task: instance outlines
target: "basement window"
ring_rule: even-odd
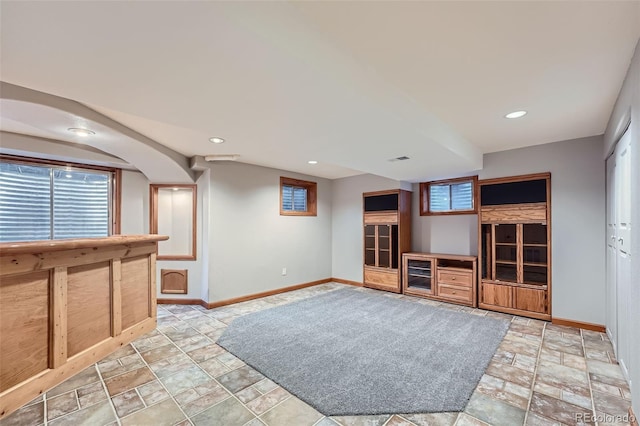
[[[427,215],[477,214],[476,188],[477,186],[477,176],[420,183],[420,215]]]
[[[0,242],[31,241],[57,239],[105,237],[119,232],[118,201],[116,190],[119,186],[120,170],[33,159],[22,159],[18,157],[2,156],[0,160]]]
[[[299,216],[317,216],[317,183],[315,182],[301,180],[284,177],[280,177],[280,215]]]

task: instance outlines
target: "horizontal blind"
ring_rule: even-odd
[[[433,212],[445,212],[452,211],[471,210],[474,208],[473,203],[473,181],[471,181],[449,184],[440,184],[430,185],[429,190],[429,209]]]
[[[473,210],[473,182],[462,182],[464,183],[451,184],[451,210]]]
[[[0,242],[47,240],[51,238],[51,169],[46,167],[1,162],[0,167]]]
[[[104,172],[95,172],[55,169],[53,173],[53,239],[105,237],[109,235],[109,174]]]
[[[431,185],[429,188],[429,195],[430,211],[435,212],[442,212],[450,210],[450,185]]]
[[[286,211],[300,211],[302,212],[307,211],[307,189],[302,187],[298,187],[289,185],[282,185],[282,209]]]

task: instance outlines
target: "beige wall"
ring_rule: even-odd
[[[598,136],[487,154],[484,157],[484,168],[479,173],[479,178],[484,179],[542,172],[551,172],[552,234],[552,315],[556,317],[599,324],[604,324],[604,259],[605,187],[604,162],[602,158],[603,137]],[[413,249],[424,251],[477,255],[477,215],[443,216],[419,216],[419,212],[414,205],[413,223],[414,227]],[[414,185],[414,204],[417,203],[417,185]]]
[[[338,179],[332,181],[333,186],[332,197],[332,240],[331,244],[332,272],[333,277],[359,282],[363,282],[363,232],[362,193],[367,192],[401,188],[401,182],[368,174]]]
[[[328,180],[274,169],[238,163],[211,163],[209,219],[211,230],[209,256],[208,300],[214,302],[327,278],[331,277],[332,201],[331,196],[332,182]],[[280,176],[289,177],[317,182],[318,198],[317,217],[298,216],[279,216],[279,180]],[[287,276],[282,276],[282,268],[287,268]]]
[[[207,231],[202,222],[205,196],[208,181],[206,177],[201,176],[198,180],[197,221],[197,256],[195,261],[175,261],[165,260],[157,262],[157,295],[162,298],[183,299],[202,299],[206,289],[207,281],[205,280],[208,263],[203,255],[203,247],[207,242],[203,236]],[[121,230],[122,234],[145,234],[149,232],[149,181],[141,172],[123,171],[122,180],[122,220]],[[160,294],[160,269],[186,269],[188,273],[188,295]]]

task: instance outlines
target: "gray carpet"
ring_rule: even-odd
[[[220,345],[325,415],[351,415],[463,411],[471,395],[507,330],[510,322],[425,305],[412,301],[396,299],[383,292],[366,292],[353,289],[341,289],[307,299],[243,316],[233,321],[218,341]]]

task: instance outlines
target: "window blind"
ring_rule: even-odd
[[[307,211],[307,189],[302,187],[298,187],[287,185],[282,185],[282,209],[289,211]]]
[[[431,185],[429,189],[430,199],[430,210],[435,212],[450,211],[449,189],[449,185]]]
[[[464,182],[452,184],[443,184],[431,185],[429,188],[429,203],[430,211],[435,212],[443,212],[465,210],[473,210],[473,182]]]
[[[51,238],[51,168],[1,162],[0,167],[0,238],[1,242],[44,240]]]
[[[56,169],[53,173],[53,239],[105,237],[109,235],[109,176],[104,173],[96,173],[81,171],[71,171]]]
[[[110,227],[110,173],[81,170],[70,170],[48,166],[30,165],[8,162],[0,162],[0,242],[19,241],[30,241],[51,239],[105,237],[109,235]]]
[[[464,183],[451,184],[451,210],[469,210],[473,209],[473,186],[472,182],[462,182]]]

